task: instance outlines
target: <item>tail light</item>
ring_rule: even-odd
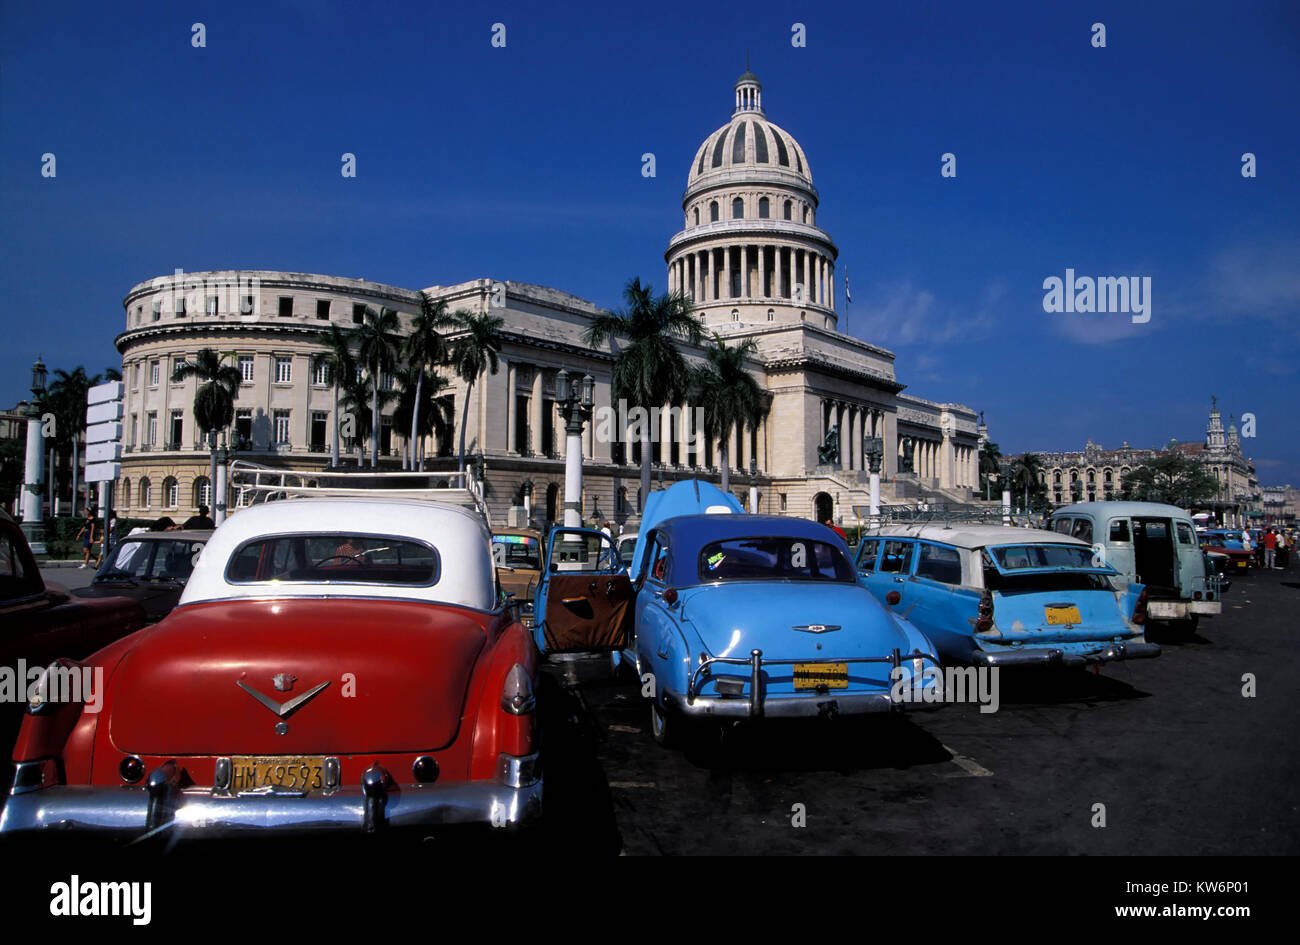
[[[977,621],[975,625],[976,632],[985,632],[991,629],[993,625],[994,607],[991,591],[985,590],[979,602]]]
[[[1198,590],[1199,591],[1194,591],[1193,595],[1193,599],[1198,601],[1202,599],[1202,592]]]
[[[1131,620],[1133,624],[1140,625],[1145,624],[1147,617],[1147,594],[1145,588],[1140,594],[1135,606]]]
[[[503,710],[512,715],[521,715],[530,714],[534,711],[536,703],[530,677],[522,665],[515,664],[507,675],[502,691],[501,704]]]

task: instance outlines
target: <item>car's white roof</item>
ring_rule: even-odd
[[[1084,515],[1094,518],[1109,516],[1157,516],[1188,520],[1192,517],[1187,510],[1169,504],[1148,502],[1115,500],[1109,501],[1076,503],[1058,508],[1051,513],[1053,517],[1068,515]]]
[[[965,548],[973,548],[998,545],[1040,543],[1073,544],[1091,548],[1086,542],[1059,533],[1038,529],[1009,526],[955,523],[948,525],[940,523],[886,525],[873,529],[864,529],[862,535],[863,539],[878,537],[899,537],[918,538]]]
[[[480,515],[453,504],[385,499],[319,498],[276,501],[240,510],[212,533],[179,600],[180,606],[200,601],[241,598],[342,596],[417,599],[490,610],[496,606],[495,576],[488,527]],[[231,584],[225,577],[228,560],[247,541],[277,534],[370,534],[414,539],[434,546],[440,561],[440,579],[431,587],[421,587],[334,582]]]

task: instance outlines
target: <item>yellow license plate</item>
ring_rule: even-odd
[[[827,689],[843,689],[848,687],[848,672],[847,663],[796,663],[793,667],[793,686],[795,690],[826,688]]]
[[[1076,625],[1081,623],[1081,616],[1077,605],[1067,607],[1045,607],[1046,620],[1048,625]]]
[[[324,756],[236,756],[231,758],[231,793],[239,793],[253,791],[268,787],[277,787],[307,791],[323,789]]]

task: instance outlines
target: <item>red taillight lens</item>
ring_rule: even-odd
[[[994,609],[992,596],[990,591],[985,590],[980,600],[975,627],[976,632],[984,632],[990,630],[993,625],[993,613]]]
[[[1195,600],[1202,600],[1202,591],[1195,591],[1193,596]]]
[[[536,707],[535,698],[530,678],[523,666],[516,664],[507,675],[503,688],[501,703],[503,710],[512,715],[523,715],[532,713]]]
[[[1132,618],[1133,624],[1142,625],[1145,623],[1147,616],[1147,595],[1144,589],[1140,595],[1136,604]]]

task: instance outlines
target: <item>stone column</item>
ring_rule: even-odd
[[[506,453],[514,452],[517,439],[517,427],[518,421],[516,405],[517,366],[513,361],[505,365],[507,378],[507,400],[506,404],[507,418],[507,434]]]
[[[704,288],[704,280],[703,269],[704,253],[698,250],[695,254],[695,270],[696,302],[702,302],[706,300]]]
[[[540,365],[533,365],[534,372],[530,392],[528,442],[529,450],[535,455],[539,454],[543,448],[541,442],[543,411],[543,372]]]
[[[759,245],[758,251],[759,296],[763,298],[769,297],[769,293],[767,288],[766,269],[766,246]]]
[[[808,305],[811,295],[811,288],[809,280],[809,251],[803,250],[801,255],[800,280],[802,287],[803,299],[801,304]]]
[[[833,269],[828,262],[829,307],[835,312],[836,306],[835,279]]]
[[[863,437],[863,422],[864,416],[861,408],[855,407],[853,411],[853,422],[852,426],[853,436],[851,449],[852,469],[859,470],[863,468],[863,457],[862,453]]]
[[[669,406],[659,407],[659,437],[657,445],[659,462],[664,465],[669,465],[671,456],[671,417]],[[651,444],[653,449],[655,444]]]
[[[722,268],[722,284],[719,295],[721,299],[728,300],[732,298],[732,285],[730,265],[731,253],[731,246],[725,246],[720,249],[723,255]]]
[[[681,428],[679,432],[679,457],[683,466],[690,468],[697,464],[690,454],[691,434],[693,430],[693,417],[691,413],[691,405],[687,402],[682,404],[681,411]]]
[[[750,252],[750,248],[747,244],[741,246],[741,298],[748,299],[752,297],[750,277],[750,268],[749,264]]]

